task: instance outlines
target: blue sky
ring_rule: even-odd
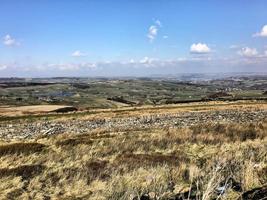
[[[172,0],[65,0],[0,0],[0,76],[104,76],[131,75],[144,76],[154,74],[168,74],[194,72],[212,73],[217,72],[267,72],[267,2],[262,0]]]

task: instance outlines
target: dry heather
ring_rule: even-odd
[[[266,185],[267,181],[267,123],[264,121],[260,123],[248,124],[203,124],[185,128],[154,129],[148,130],[137,130],[126,132],[111,133],[106,130],[96,130],[90,134],[78,135],[70,135],[66,134],[37,139],[22,143],[2,143],[0,147],[0,179],[0,195],[2,199],[143,199],[200,199],[211,199],[215,198],[228,199],[237,199],[246,191]]]
[[[96,128],[85,134],[61,134],[14,141],[2,140],[0,144],[0,199],[86,199],[103,200],[107,199],[114,200],[154,200],[158,199],[171,200],[194,199],[198,200],[221,199],[263,199],[267,194],[267,120],[262,120],[253,123],[249,122],[240,124],[235,122],[220,123],[216,122],[203,123],[182,127],[169,126],[144,128],[145,127],[121,130],[114,130],[107,128]]]

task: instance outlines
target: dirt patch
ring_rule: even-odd
[[[49,113],[54,113],[52,112],[61,113],[77,111],[77,108],[73,107],[74,106],[58,105],[37,105],[35,106],[26,106],[10,107],[0,108],[0,115],[3,116],[19,116],[36,114]]]

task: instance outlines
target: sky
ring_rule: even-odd
[[[267,0],[261,0],[127,0],[19,0],[0,0],[0,77],[40,77],[63,76],[131,76],[172,75],[182,73],[216,73],[239,72],[267,72]]]

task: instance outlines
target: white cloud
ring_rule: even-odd
[[[253,71],[266,72],[266,65],[267,57],[259,56],[251,58],[241,57],[215,58],[211,59],[206,56],[196,57],[188,56],[190,57],[164,60],[146,57],[140,60],[136,60],[132,63],[128,61],[124,62],[118,61],[104,62],[97,62],[91,63],[85,62],[65,63],[61,62],[52,64],[50,63],[29,64],[16,62],[8,63],[0,63],[0,66],[7,66],[8,70],[4,70],[0,73],[2,77],[9,76],[41,77],[62,76],[150,76],[154,74],[163,74],[167,75],[179,73],[191,72],[193,71],[197,73],[200,72],[221,72],[222,67],[225,67],[225,71],[234,69],[235,70],[245,71],[249,70]],[[2,67],[3,70],[6,67]],[[259,55],[263,55],[263,53]]]
[[[81,51],[77,50],[75,51],[70,55],[73,57],[82,57],[86,56],[86,53],[82,53]]]
[[[95,69],[97,68],[97,64],[95,63],[89,63],[86,62],[82,63],[54,63],[42,66],[45,68],[43,69],[51,68],[58,69],[62,71],[72,71],[88,69]]]
[[[160,20],[154,20],[154,23],[149,27],[147,36],[150,42],[152,43],[156,38],[158,34],[159,29],[162,27],[162,24]],[[163,37],[165,40],[167,36],[163,36]]]
[[[190,50],[191,53],[202,54],[210,53],[211,51],[211,49],[204,43],[199,43],[195,44],[195,43],[191,45]]]
[[[144,64],[148,64],[152,61],[147,57],[145,57],[139,61],[141,62],[139,63]]]
[[[168,37],[169,36],[165,35],[164,34],[163,39],[167,39]]]
[[[8,34],[5,36],[4,36],[3,40],[3,44],[6,46],[16,46],[20,45],[19,42],[15,41],[17,40],[13,38]]]
[[[254,57],[258,56],[258,52],[257,49],[253,48],[246,47],[242,48],[239,52],[238,50],[238,54],[244,57]]]
[[[264,25],[262,28],[261,32],[256,33],[252,36],[255,37],[267,37],[267,25]]]
[[[158,32],[158,28],[156,26],[152,25],[153,26],[150,26],[147,36],[149,38],[150,42],[153,42],[156,37]]]
[[[0,64],[0,71],[3,70],[4,70],[8,67],[6,65],[2,65],[2,67]]]

